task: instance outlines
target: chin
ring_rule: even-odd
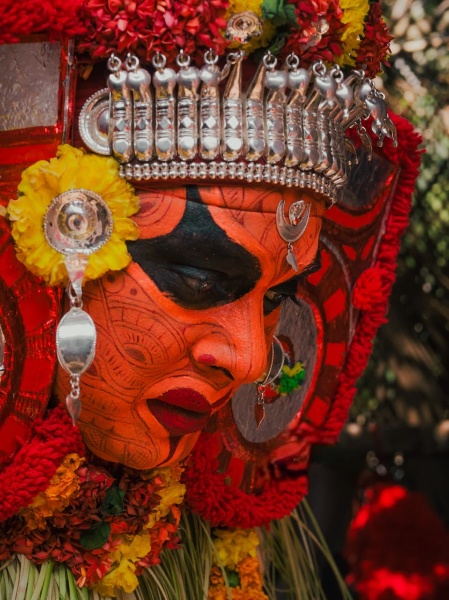
[[[167,440],[159,445],[157,442],[152,441],[148,444],[141,443],[123,438],[119,439],[110,435],[106,432],[98,430],[79,422],[79,426],[81,431],[84,443],[92,453],[105,461],[122,464],[130,468],[138,470],[148,470],[160,466],[166,460],[167,452],[164,457],[160,452],[161,446],[167,446]]]

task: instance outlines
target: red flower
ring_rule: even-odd
[[[361,42],[357,55],[356,64],[356,68],[365,68],[367,76],[372,77],[376,76],[381,70],[381,65],[388,65],[387,58],[390,51],[390,41],[394,38],[389,34],[389,30],[382,17],[382,10],[379,2],[374,2],[370,4],[370,9],[366,20],[364,36]]]
[[[64,35],[70,36],[83,35],[86,31],[84,25],[79,18],[79,11],[83,0],[72,0],[68,2],[64,0],[29,0],[25,2],[0,2],[0,20],[2,32],[0,34],[0,43],[13,43],[19,41],[20,37],[38,33],[47,33],[52,38],[59,38]]]
[[[342,46],[341,37],[345,27],[341,21],[343,13],[337,0],[315,0],[305,1],[289,0],[289,4],[295,4],[298,28],[291,31],[286,44],[282,51],[282,57],[287,56],[290,52],[294,52],[301,58],[301,62],[308,65],[317,60],[321,60],[334,63],[336,56],[340,56],[342,52]],[[325,29],[324,33],[318,34]]]
[[[247,494],[230,482],[229,471],[224,473],[218,472],[218,461],[219,447],[218,438],[204,433],[194,448],[183,476],[183,482],[186,486],[186,504],[214,527],[250,528],[268,524],[271,520],[282,518],[291,513],[307,492],[307,477],[302,473],[284,472],[282,480],[264,473],[259,485],[260,491],[255,494]]]
[[[147,63],[156,52],[165,53],[169,62],[173,62],[181,48],[189,55],[202,55],[208,48],[212,48],[221,55],[228,44],[220,30],[226,27],[224,16],[229,0],[215,0],[211,1],[201,0],[137,0],[133,2],[125,2],[102,0],[84,0],[82,15],[83,24],[88,32],[79,45],[79,50],[89,52],[92,57],[104,58],[114,52],[122,54],[131,50]]]

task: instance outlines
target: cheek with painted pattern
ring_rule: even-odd
[[[134,261],[125,272],[109,274],[100,281],[87,284],[84,295],[84,307],[96,323],[98,334],[96,359],[82,379],[82,411],[79,423],[87,446],[100,457],[144,470],[180,460],[189,453],[210,416],[228,401],[239,386],[256,380],[266,368],[267,352],[277,319],[279,302],[296,288],[296,275],[285,261],[286,245],[277,233],[274,214],[281,197],[277,191],[253,190],[253,196],[245,188],[198,188],[190,187],[141,194],[142,209],[136,219],[142,238],[128,246]],[[312,199],[313,213],[307,232],[296,245],[297,260],[302,269],[315,258],[322,208],[321,203]],[[68,380],[62,372],[57,373],[57,394],[62,399],[67,394]]]

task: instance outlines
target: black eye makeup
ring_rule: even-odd
[[[202,204],[199,189],[194,186],[187,186],[187,200],[185,212],[180,222],[170,234],[150,239],[127,242],[128,249],[133,259],[153,281],[161,292],[165,294],[180,306],[190,309],[203,309],[222,305],[239,299],[254,288],[261,275],[261,267],[257,258],[240,245],[232,241],[227,235],[214,221],[207,206]]]
[[[201,203],[200,190],[195,186],[187,186],[187,200],[185,212],[180,222],[170,234],[150,239],[142,239],[127,243],[128,250],[133,259],[152,280],[160,291],[181,307],[194,310],[212,308],[236,301],[254,288],[261,276],[261,267],[257,258],[240,245],[232,241],[227,235],[214,221],[207,206]],[[298,281],[320,268],[320,261],[317,257],[314,262],[301,274],[267,291],[263,303],[264,315],[269,314],[288,298],[295,299]]]
[[[264,315],[267,315],[277,308],[285,301],[289,299],[295,301],[298,283],[303,280],[308,276],[321,268],[321,258],[319,252],[314,260],[303,272],[289,280],[279,285],[269,289],[264,296],[263,306],[264,310]]]

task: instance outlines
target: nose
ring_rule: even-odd
[[[223,383],[233,381],[237,385],[253,382],[265,371],[267,360],[267,343],[264,325],[262,300],[259,302],[249,294],[243,298],[233,303],[210,310],[205,323],[198,327],[190,351],[191,360],[196,370],[215,381],[221,379]]]

